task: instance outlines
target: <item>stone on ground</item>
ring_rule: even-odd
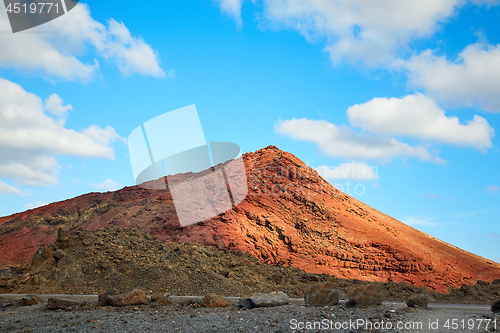
[[[156,293],[158,294],[153,294],[151,298],[152,303],[151,306],[157,307],[161,307],[169,305],[173,304],[170,298],[170,297],[164,294]]]
[[[201,305],[207,307],[225,307],[233,305],[230,301],[223,297],[213,293],[212,293],[205,295],[201,302]]]
[[[71,309],[78,308],[84,305],[86,305],[86,302],[80,300],[61,298],[49,298],[48,301],[47,308],[51,310],[64,309]]]
[[[427,308],[428,302],[428,295],[426,294],[418,294],[418,293],[410,296],[406,302],[408,307],[417,308]]]
[[[357,306],[364,308],[371,306],[380,305],[382,304],[382,294],[379,286],[374,284],[370,284],[368,285],[356,288],[352,294],[347,304],[347,305],[352,307]]]
[[[332,282],[322,283],[311,286],[305,294],[304,298],[307,306],[314,306],[318,307],[327,306],[332,306],[338,304],[339,298],[339,291],[336,287],[336,284]]]
[[[259,307],[269,307],[276,306],[285,305],[289,304],[289,299],[288,295],[281,291],[280,292],[264,293],[251,296],[247,298],[241,298],[239,301],[239,305],[243,308],[249,309]]]
[[[111,305],[116,306],[124,306],[137,305],[146,304],[147,302],[147,296],[142,290],[138,289],[135,289],[130,292],[125,294],[121,294],[114,296],[108,296],[109,302]]]
[[[27,295],[21,299],[21,305],[23,306],[27,306],[36,305],[42,303],[42,301],[38,296],[34,295]]]

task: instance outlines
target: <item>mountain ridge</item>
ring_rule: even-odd
[[[38,247],[55,241],[57,228],[63,226],[68,232],[80,228],[93,230],[112,224],[149,232],[164,240],[197,243],[245,251],[265,263],[300,268],[311,273],[326,273],[337,277],[376,281],[405,281],[419,286],[425,286],[440,292],[446,292],[449,287],[475,283],[479,280],[491,281],[500,277],[500,264],[491,261],[434,238],[394,219],[336,189],[294,155],[271,146],[243,155],[249,184],[237,184],[248,187],[248,197],[233,209],[210,219],[181,228],[178,221],[170,192],[166,190],[153,190],[134,186],[113,192],[91,193],[28,211],[0,218],[0,265],[28,263]],[[174,176],[184,180],[197,175],[184,174]]]

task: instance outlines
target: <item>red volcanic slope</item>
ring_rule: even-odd
[[[480,280],[490,281],[500,277],[500,264],[493,262],[450,245],[410,227],[337,190],[293,155],[271,146],[243,156],[248,176],[248,184],[238,184],[248,187],[249,195],[235,209],[200,223],[180,228],[169,190],[149,190],[134,186],[114,192],[89,194],[10,216],[0,218],[0,265],[27,263],[40,245],[51,243],[55,240],[57,228],[63,226],[67,232],[77,228],[94,229],[111,224],[148,231],[167,241],[196,242],[246,251],[266,263],[301,268],[308,272],[332,274],[337,277],[377,281],[402,281],[444,292],[451,286],[457,287],[464,283],[473,284]],[[184,174],[177,177],[188,178],[193,174]]]

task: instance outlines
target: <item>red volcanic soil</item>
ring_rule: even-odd
[[[293,155],[271,146],[243,156],[247,172],[248,184],[248,196],[236,208],[211,219],[185,227],[180,227],[169,190],[152,190],[134,186],[114,192],[89,194],[10,216],[0,218],[0,265],[28,263],[39,246],[54,242],[59,226],[70,232],[78,228],[95,229],[111,224],[147,231],[167,241],[190,242],[242,250],[250,253],[265,263],[300,268],[312,273],[324,273],[343,278],[377,281],[406,281],[418,286],[425,286],[440,292],[446,292],[450,286],[458,287],[463,284],[474,284],[479,280],[490,281],[500,277],[500,265],[441,241],[406,225],[337,190],[314,171]],[[177,177],[187,178],[193,175],[185,174]]]

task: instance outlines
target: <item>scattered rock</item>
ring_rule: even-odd
[[[268,307],[284,305],[289,304],[289,299],[288,295],[281,291],[279,292],[265,293],[254,295],[250,297],[246,298],[241,298],[239,301],[239,305],[243,308],[251,309],[257,307]]]
[[[374,284],[363,286],[355,289],[346,305],[351,307],[358,306],[364,308],[371,306],[380,305],[382,304],[382,294],[379,286]]]
[[[305,294],[304,298],[307,306],[314,306],[319,307],[326,306],[330,306],[338,304],[339,296],[339,291],[336,287],[336,284],[332,282],[325,282],[327,283],[316,284],[311,287]]]
[[[141,289],[135,289],[130,292],[126,294],[121,294],[113,296],[108,296],[109,304],[116,306],[122,306],[139,305],[147,303],[147,296]]]
[[[65,252],[63,250],[59,249],[55,251],[54,251],[52,255],[56,262],[57,262],[63,258],[65,256]]]
[[[0,280],[6,280],[10,279],[15,276],[19,274],[17,270],[13,267],[7,267],[9,268],[1,269],[0,272]]]
[[[118,290],[114,288],[112,288],[108,290],[103,294],[100,294],[99,296],[99,300],[98,302],[99,306],[105,306],[111,303],[110,302],[109,296],[112,296],[117,294],[118,292]]]
[[[173,304],[172,303],[172,301],[168,295],[162,294],[156,293],[158,294],[153,294],[151,298],[152,304],[152,306],[157,307],[161,307],[169,305]]]
[[[57,233],[57,237],[56,244],[58,248],[64,248],[68,247],[69,242],[69,238],[64,231],[63,227],[59,227]]]
[[[86,305],[86,302],[81,300],[70,299],[62,298],[49,298],[48,301],[47,308],[51,310],[64,309],[75,309],[80,307]]]
[[[207,307],[225,307],[233,305],[230,301],[223,297],[213,293],[212,293],[205,295],[201,302],[201,305]]]
[[[23,306],[27,306],[36,305],[42,303],[42,300],[36,295],[27,295],[21,299],[21,305]]]
[[[50,251],[44,246],[40,246],[36,253],[33,256],[32,261],[32,265],[36,265],[41,263],[48,259],[50,255]]]
[[[426,294],[414,294],[410,296],[406,302],[406,303],[408,307],[417,308],[427,308],[428,302],[428,295]]]
[[[480,280],[478,280],[477,283],[477,285],[487,286],[491,284],[490,283],[486,281]]]
[[[500,312],[500,298],[499,298],[497,299],[496,299],[493,303],[491,307],[491,311],[495,313],[496,313]]]

